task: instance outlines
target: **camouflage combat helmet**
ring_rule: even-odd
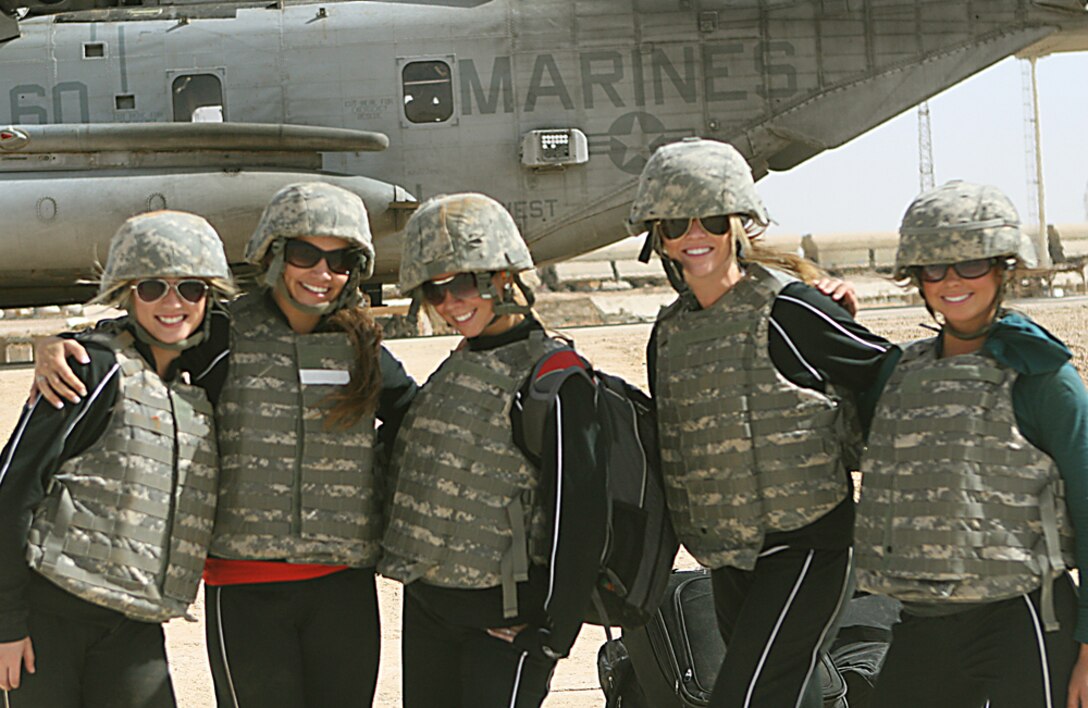
[[[763,225],[770,223],[767,212],[755,189],[750,167],[741,154],[730,144],[697,138],[686,138],[681,141],[663,146],[654,153],[642,171],[636,195],[627,220],[628,230],[635,235],[645,230],[645,222],[661,219],[732,214],[744,215]]]
[[[190,213],[163,210],[134,216],[126,221],[111,239],[107,261],[101,277],[97,301],[112,301],[122,287],[132,281],[147,278],[203,278],[231,282],[231,275],[220,238],[215,230],[204,218]]]
[[[948,263],[1003,256],[1017,259],[1021,266],[1032,267],[1037,263],[1034,247],[1021,231],[1019,217],[1011,201],[996,187],[953,181],[919,195],[910,206],[903,217],[895,262],[895,277],[901,279],[909,276],[911,266]]]
[[[277,192],[263,211],[260,221],[245,250],[245,261],[263,267],[263,260],[275,242],[306,236],[324,236],[341,238],[360,250],[362,278],[369,278],[373,274],[375,252],[367,212],[362,199],[352,192],[331,184],[319,182],[289,184]]]
[[[532,258],[516,224],[505,208],[492,198],[475,192],[434,197],[424,202],[406,224],[400,271],[399,286],[402,293],[408,294],[429,280],[446,273],[485,273],[507,271],[515,273],[533,268]]]
[[[277,192],[263,211],[259,224],[246,246],[245,261],[264,269],[258,280],[264,286],[281,293],[295,308],[308,313],[322,315],[358,305],[363,300],[359,285],[373,274],[375,254],[366,207],[359,196],[343,188],[323,182],[289,184]],[[351,269],[348,281],[335,301],[314,305],[300,303],[288,292],[282,280],[285,244],[289,239],[317,236],[340,238],[359,251],[359,266]]]

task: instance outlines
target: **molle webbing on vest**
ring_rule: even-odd
[[[324,422],[329,410],[328,396],[349,382],[356,355],[345,332],[334,332],[299,335],[290,330],[281,313],[259,293],[238,301],[232,309],[234,320],[231,364],[217,414],[223,467],[213,553],[219,557],[372,566],[378,558],[381,512],[373,472],[374,416],[365,416],[349,429],[325,429]]]
[[[910,344],[886,386],[873,421],[869,449],[863,465],[863,492],[857,518],[857,551],[860,586],[911,602],[993,602],[1029,592],[1042,585],[1042,617],[1049,630],[1056,627],[1052,596],[1052,579],[1073,565],[1072,534],[1064,501],[1064,486],[1052,460],[1026,440],[1017,427],[1011,398],[1017,372],[978,354],[936,359],[934,339]]]
[[[841,457],[844,440],[840,404],[834,397],[793,385],[775,369],[768,352],[769,315],[777,293],[791,281],[784,275],[752,264],[746,277],[711,307],[700,310],[673,308],[658,321],[658,411],[664,474],[673,521],[681,541],[701,563],[712,568],[727,566],[752,569],[766,532],[797,529],[821,517],[848,495],[848,484]]]
[[[112,343],[120,369],[118,397],[105,432],[88,450],[64,463],[52,480],[45,499],[35,511],[28,541],[28,563],[52,582],[87,601],[124,613],[135,620],[160,622],[183,614],[196,595],[212,530],[216,500],[217,460],[211,408],[202,390],[178,383],[166,385],[131,348],[131,337],[122,336]]]
[[[517,615],[516,583],[528,579],[530,541],[537,548],[541,525],[534,515],[533,494],[538,484],[537,473],[513,441],[509,413],[516,391],[539,358],[555,344],[549,339],[533,337],[492,350],[454,352],[434,373],[418,395],[399,432],[394,459],[398,480],[384,542],[385,555],[380,566],[381,573],[407,583],[418,579],[437,586],[472,589],[502,586],[505,617]]]

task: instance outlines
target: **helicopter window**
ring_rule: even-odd
[[[220,123],[224,118],[224,105],[221,78],[212,74],[188,74],[176,77],[173,81],[171,88],[173,103],[173,118],[175,122],[207,122],[218,119]]]
[[[453,92],[450,66],[445,62],[436,60],[412,62],[404,65],[402,72],[404,99],[404,109],[406,118],[413,123],[430,123],[447,121],[453,115]]]

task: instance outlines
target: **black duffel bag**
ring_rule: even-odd
[[[726,649],[718,630],[709,573],[698,571],[677,571],[671,576],[665,602],[645,627],[623,633],[621,638],[607,642],[598,652],[598,671],[608,708],[702,708],[708,704]],[[858,685],[849,703],[850,708],[864,708],[890,636],[890,624],[898,617],[898,604],[883,598],[865,597],[859,607],[855,598],[846,609],[844,620],[850,628],[833,645],[833,654],[847,664],[845,676]],[[822,654],[816,668],[816,677],[821,684],[825,708],[847,708],[848,683],[831,655]]]

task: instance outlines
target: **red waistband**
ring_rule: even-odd
[[[238,560],[207,557],[203,577],[205,584],[215,586],[279,582],[302,581],[321,577],[335,573],[348,568],[342,565],[300,564],[276,561]]]

